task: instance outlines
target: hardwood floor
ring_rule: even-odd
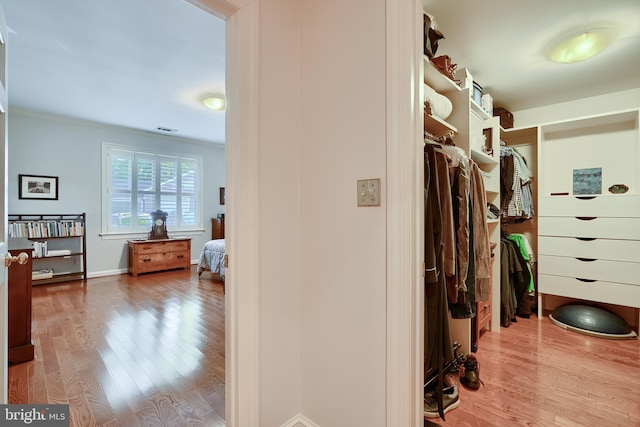
[[[483,332],[476,355],[480,365],[480,377],[484,383],[476,392],[460,386],[457,375],[452,380],[459,386],[460,406],[445,415],[446,422],[438,418],[429,420],[443,426],[555,426],[640,426],[640,344],[638,340],[614,340],[591,337],[554,326],[546,316],[541,321],[535,315],[530,319],[520,319],[508,328],[501,328],[501,333]]]
[[[9,403],[61,403],[70,405],[71,426],[224,426],[224,399],[225,385],[224,362],[224,297],[222,284],[211,280],[206,272],[199,281],[194,267],[189,271],[181,270],[143,275],[136,278],[124,275],[33,288],[33,335],[36,346],[35,360],[9,367]],[[479,342],[480,376],[484,383],[477,392],[459,386],[460,406],[446,414],[446,421],[434,418],[429,421],[446,426],[640,426],[640,342],[636,340],[617,341],[595,338],[561,329],[545,319],[532,318],[522,319],[497,333],[485,332]]]
[[[27,403],[70,404],[71,426],[85,427],[90,426],[224,426],[225,395],[224,298],[222,283],[213,281],[206,272],[199,281],[194,266],[191,271],[177,270],[134,277],[123,275],[50,285],[33,286],[33,319],[32,328],[36,354],[34,361],[9,366],[9,404]]]

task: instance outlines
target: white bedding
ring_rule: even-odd
[[[201,275],[203,271],[210,271],[211,273],[218,274],[224,281],[225,269],[224,265],[225,251],[225,239],[210,240],[205,244],[201,252],[197,270],[198,275]]]

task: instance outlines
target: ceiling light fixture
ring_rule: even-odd
[[[221,111],[225,109],[226,104],[225,99],[223,95],[213,95],[215,96],[210,96],[203,99],[202,103],[208,108],[215,111]]]
[[[548,57],[552,61],[560,63],[574,63],[583,61],[596,55],[609,46],[613,40],[614,35],[612,30],[601,28],[585,30],[582,33],[565,38],[553,46],[549,52]]]

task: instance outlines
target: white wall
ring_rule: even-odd
[[[218,188],[224,185],[225,174],[224,147],[218,144],[213,144],[82,121],[12,110],[9,114],[8,134],[9,148],[8,186],[9,214],[48,214],[55,213],[66,214],[87,212],[87,268],[89,277],[126,271],[127,267],[126,250],[126,240],[103,240],[99,235],[101,228],[101,193],[102,189],[101,166],[101,143],[106,142],[152,150],[156,148],[164,151],[203,155],[204,204],[203,219],[205,230],[202,234],[192,236],[191,260],[196,260],[203,245],[211,236],[211,218],[224,209],[218,203]],[[18,200],[18,174],[29,174],[55,176],[59,177],[59,200]]]
[[[300,142],[301,194],[301,312],[302,413],[320,426],[385,426],[386,274],[386,217],[384,196],[379,207],[356,207],[356,183],[357,179],[380,178],[384,195],[386,155],[385,0],[315,0],[301,2],[300,31],[300,77],[301,129]]]
[[[640,108],[640,88],[628,90],[561,103],[514,112],[514,124],[516,128],[521,128],[576,118],[586,116],[603,114],[631,109]]]
[[[333,0],[263,0],[260,4],[259,33],[260,70],[259,172],[260,180],[260,236],[256,236],[260,249],[260,357],[260,426],[280,426],[299,412],[320,426],[385,426],[385,308],[385,200],[380,207],[358,208],[356,204],[356,179],[381,178],[384,195],[386,154],[385,101],[385,1],[355,0],[348,2]]]

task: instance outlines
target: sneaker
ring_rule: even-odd
[[[443,414],[444,414],[458,407],[460,403],[460,400],[458,394],[457,386],[453,385],[443,389]],[[424,418],[435,418],[440,417],[438,410],[438,393],[434,392],[429,392],[425,394],[424,405]]]
[[[469,354],[466,359],[463,365],[463,372],[460,377],[460,381],[462,385],[473,390],[477,390],[480,386],[480,384],[484,385],[481,380],[479,376],[479,364],[474,354]]]

